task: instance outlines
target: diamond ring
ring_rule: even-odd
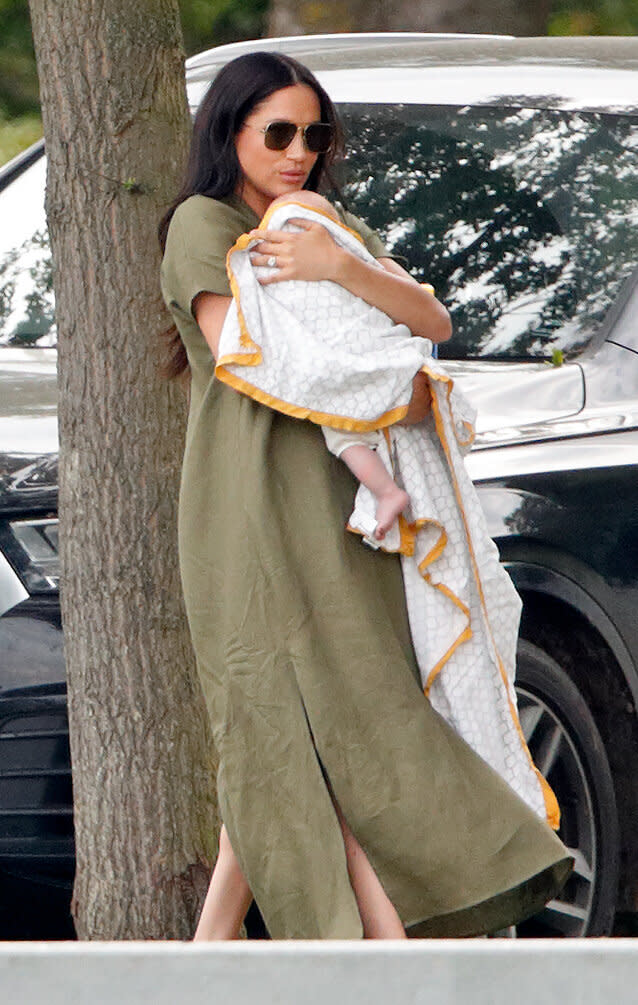
[[[277,266],[277,259],[275,255],[270,255],[267,261],[267,266],[272,268]]]

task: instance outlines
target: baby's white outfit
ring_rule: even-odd
[[[328,426],[321,427],[328,448],[335,456],[340,457],[344,450],[351,446],[361,444],[371,449],[376,450],[379,445],[381,433],[377,430],[371,431],[366,433],[362,432],[350,432],[343,430],[334,429]]]
[[[433,706],[539,815],[558,826],[558,807],[552,791],[533,764],[518,719],[514,681],[517,636],[521,602],[490,538],[478,498],[462,459],[472,443],[474,411],[431,352],[429,340],[412,337],[408,329],[333,282],[286,281],[262,286],[258,280],[265,270],[253,265],[248,252],[256,242],[243,234],[228,254],[227,267],[234,296],[220,338],[216,376],[236,389],[291,416],[308,419],[322,426],[329,448],[339,455],[347,444],[363,442],[375,449],[396,482],[410,495],[410,510],[395,521],[380,546],[400,554],[411,633],[425,693]],[[301,217],[323,224],[338,243],[367,262],[375,262],[358,237],[344,225],[300,203],[269,209],[260,227],[295,230],[288,220]],[[433,409],[424,422],[404,427],[396,424],[406,413],[416,372],[428,375]],[[348,528],[367,537],[375,523],[376,502],[371,492],[360,484]]]

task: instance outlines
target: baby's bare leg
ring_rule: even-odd
[[[374,535],[377,540],[382,540],[396,518],[409,505],[409,495],[395,483],[377,452],[361,442],[347,446],[339,455],[359,481],[371,491],[377,502],[376,511],[377,525]]]

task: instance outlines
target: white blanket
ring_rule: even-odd
[[[533,764],[519,724],[514,687],[516,647],[521,602],[489,536],[478,498],[462,460],[473,439],[473,409],[431,354],[431,344],[333,282],[289,281],[262,286],[257,279],[270,271],[252,265],[248,252],[255,243],[244,234],[230,251],[226,262],[234,296],[220,338],[216,376],[236,389],[284,413],[338,429],[361,431],[383,428],[379,453],[395,479],[410,494],[410,511],[394,522],[381,547],[400,553],[412,638],[426,696],[433,706],[539,815],[556,828],[560,816],[554,794]],[[375,262],[357,235],[336,221],[299,203],[269,210],[260,227],[295,229],[288,220],[301,217],[324,224],[337,242],[367,262]],[[428,374],[433,401],[432,414],[421,424],[405,427],[394,425],[406,412],[416,371]],[[375,512],[375,500],[364,486],[360,486],[348,527],[351,531],[367,534]]]

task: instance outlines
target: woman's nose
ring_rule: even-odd
[[[292,159],[297,160],[301,160],[305,158],[307,154],[301,130],[297,130],[296,134],[287,149],[287,156]]]

